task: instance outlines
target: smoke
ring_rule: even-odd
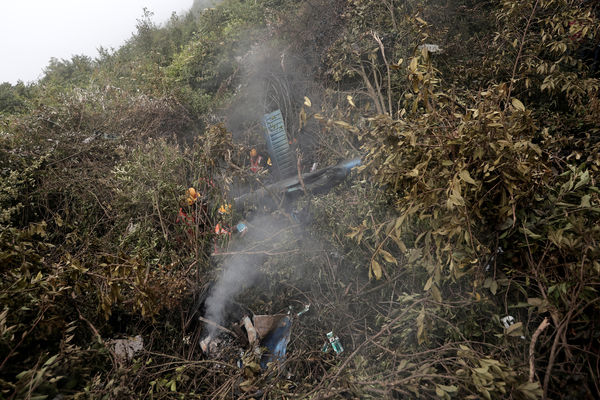
[[[320,53],[310,36],[314,19],[334,12],[328,8],[320,9],[308,8],[301,16],[301,20],[289,25],[299,26],[300,32],[288,31],[281,25],[276,30],[284,30],[278,34],[269,26],[262,32],[248,32],[248,41],[242,45],[236,59],[239,69],[234,82],[236,93],[225,112],[227,128],[238,143],[261,150],[266,148],[261,121],[263,114],[280,109],[283,115],[289,140],[304,153],[303,162],[309,169],[314,161],[315,133],[319,126],[313,121],[309,121],[308,125],[300,126],[298,117],[303,106],[305,95],[311,99],[314,111],[319,109],[321,89],[315,80]],[[221,265],[221,275],[211,290],[205,304],[205,318],[222,326],[229,306],[241,292],[255,284],[262,271],[268,269],[272,255],[288,252],[299,254],[298,241],[308,239],[299,232],[299,226],[282,217],[263,215],[248,221],[248,232],[244,238],[235,237]],[[296,37],[309,34],[309,38],[296,47],[281,43],[281,33]],[[290,265],[279,265],[274,258],[271,272],[277,272]],[[210,336],[215,336],[217,327],[207,323],[207,329]],[[319,249],[319,243],[304,243],[304,248]],[[194,7],[199,8],[206,0],[195,0]],[[298,274],[301,268],[295,265],[294,272]],[[263,40],[249,39],[259,37]]]
[[[308,153],[312,134],[311,129],[301,129],[298,123],[300,111],[303,106],[305,96],[310,98],[316,111],[320,105],[320,90],[315,82],[313,69],[309,62],[310,57],[303,53],[299,54],[292,49],[272,42],[252,44],[248,50],[236,58],[240,71],[240,78],[236,90],[236,95],[226,111],[227,128],[232,132],[236,140],[254,142],[249,144],[253,146],[263,141],[263,129],[260,122],[263,114],[272,112],[278,109],[282,111],[288,137],[302,142],[302,149]]]
[[[296,238],[292,232],[294,225],[284,218],[277,218],[273,216],[263,215],[255,218],[246,224],[248,229],[244,237],[234,236],[221,264],[222,273],[210,292],[205,302],[205,318],[220,325],[224,322],[228,307],[242,291],[253,286],[261,273],[261,268],[269,256],[287,251],[292,251],[296,243]],[[210,337],[216,336],[216,326],[207,323],[206,327]]]

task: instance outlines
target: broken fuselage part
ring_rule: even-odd
[[[297,176],[284,179],[259,189],[242,195],[234,199],[236,210],[242,210],[260,205],[269,208],[275,208],[283,201],[288,201],[293,200],[300,196],[305,190],[313,194],[325,193],[345,180],[353,168],[358,166],[362,163],[360,158],[354,158],[340,163],[334,166],[323,168],[316,171],[302,174],[302,180]]]

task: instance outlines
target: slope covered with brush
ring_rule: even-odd
[[[513,1],[226,0],[206,6],[198,1],[189,12],[158,26],[147,9],[139,20],[136,33],[119,50],[103,50],[97,60],[84,56],[51,61],[39,83],[0,86],[0,398],[67,398],[594,398],[600,396],[599,244],[600,6],[593,1],[539,0]],[[285,363],[260,370],[255,353],[235,343],[218,359],[207,358],[199,348],[206,295],[227,267],[227,254],[216,255],[215,223],[233,224],[244,217],[258,228],[277,227],[257,248],[244,247],[249,238],[230,239],[231,252],[252,261],[252,285],[241,285],[230,311],[232,321],[240,313],[270,314],[312,307],[294,322]],[[350,180],[326,194],[303,196],[298,202],[257,218],[239,213],[225,217],[218,212],[227,197],[270,181],[268,174],[256,176],[248,171],[248,149],[262,146],[261,115],[280,108],[302,171],[361,155],[363,161]],[[143,350],[127,361],[115,353],[114,339],[142,336]],[[345,350],[340,356],[321,350],[330,330],[339,336]]]

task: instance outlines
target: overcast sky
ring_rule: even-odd
[[[162,23],[167,21],[173,11],[180,12],[190,9],[194,0],[0,0],[0,83],[7,82],[15,83],[19,80],[26,82],[37,80],[51,57],[62,59],[70,59],[72,55],[81,54],[96,58],[98,47],[117,48],[127,40],[135,30],[136,20],[141,18],[144,6],[154,13],[153,22]]]

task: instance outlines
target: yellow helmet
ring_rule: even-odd
[[[252,148],[250,152],[250,157],[256,157],[257,155],[257,150],[254,148]]]

